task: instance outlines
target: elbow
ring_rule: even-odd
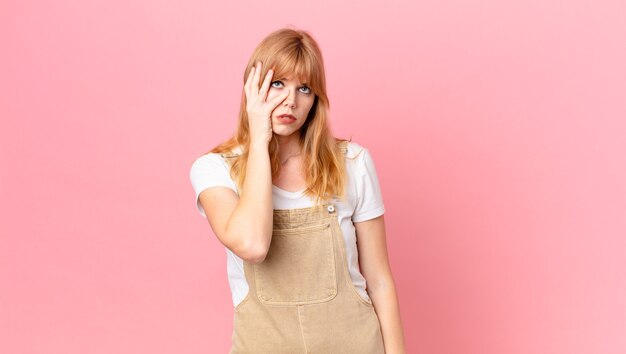
[[[264,261],[267,255],[270,246],[261,245],[257,243],[255,244],[246,244],[242,245],[238,254],[243,260],[249,263],[254,264],[260,263]]]
[[[254,264],[260,263],[264,261],[267,255],[267,250],[264,250],[260,248],[258,249],[249,249],[245,251],[243,257],[241,257],[241,258],[249,263]]]
[[[261,253],[248,257],[247,262],[251,263],[252,264],[257,264],[262,262],[265,260],[267,253],[262,254]]]
[[[272,228],[270,224],[269,229],[264,232],[260,232],[259,229],[264,229],[255,225],[252,227],[248,227],[244,228],[240,227],[235,230],[228,230],[225,245],[235,254],[240,258],[245,261],[252,264],[256,264],[264,261],[268,253],[272,237]]]

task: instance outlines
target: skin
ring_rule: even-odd
[[[305,84],[291,78],[278,78],[272,80],[268,94],[268,99],[270,100],[281,95],[286,89],[288,92],[287,97],[276,107],[271,116],[272,130],[276,136],[279,146],[279,156],[281,156],[281,160],[300,151],[299,130],[304,124],[315,99],[315,95],[309,87]],[[277,117],[282,114],[291,114],[296,118],[295,122],[287,124],[280,121]]]
[[[368,294],[371,299],[380,322],[384,343],[385,353],[402,354],[406,353],[402,323],[396,289],[388,259],[384,215],[361,222],[354,223],[358,240],[357,244],[360,270],[366,280]]]
[[[271,76],[270,70],[259,88],[261,66],[259,62],[249,74],[243,89],[247,99],[246,107],[250,132],[250,145],[248,161],[246,169],[246,175],[255,177],[246,179],[239,197],[232,189],[225,187],[214,187],[205,189],[199,196],[199,200],[205,212],[207,219],[220,242],[243,260],[253,264],[261,262],[265,259],[271,242],[273,226],[273,209],[271,168],[268,147],[273,133],[271,121],[271,116],[276,107],[287,97],[290,91],[286,90],[268,100],[267,97]]]
[[[300,143],[299,134],[301,128],[304,124],[312,106],[315,100],[315,94],[306,84],[291,78],[272,78],[268,94],[269,101],[275,97],[279,97],[288,91],[287,97],[275,108],[271,115],[272,130],[277,140],[279,147],[279,159],[283,163],[280,174],[273,180],[273,184],[282,189],[292,192],[298,191],[306,188],[306,182],[302,165],[302,157],[300,154]],[[281,122],[277,117],[282,114],[291,114],[297,119],[293,122],[288,124]]]
[[[251,263],[262,262],[267,254],[271,240],[273,225],[273,204],[271,190],[272,183],[283,189],[293,191],[305,188],[302,173],[300,156],[289,157],[300,152],[299,132],[314,102],[315,95],[306,89],[306,85],[291,78],[272,79],[273,71],[269,71],[259,88],[261,66],[260,61],[250,73],[244,86],[247,102],[251,141],[249,158],[246,174],[256,178],[247,178],[244,184],[244,191],[239,197],[231,189],[224,187],[207,188],[198,196],[212,228],[220,242],[241,258]],[[382,215],[376,218],[354,224],[359,242],[357,244],[361,271],[367,282],[367,288],[380,322],[386,354],[402,354],[406,353],[396,290],[388,260],[384,220]],[[279,143],[281,161],[287,159],[280,176],[272,182],[268,146],[274,133]],[[283,113],[293,114],[297,120],[290,124],[281,123],[276,117]]]

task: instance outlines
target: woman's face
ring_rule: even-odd
[[[315,94],[307,85],[292,78],[272,78],[267,99],[268,101],[281,93],[285,90],[289,90],[289,94],[272,112],[271,116],[273,131],[277,135],[288,136],[298,131],[303,125],[315,100]],[[281,117],[284,115],[290,115],[293,117]]]

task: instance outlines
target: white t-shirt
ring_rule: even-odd
[[[348,177],[346,200],[336,200],[335,207],[345,243],[345,247],[349,271],[352,282],[358,293],[367,301],[371,301],[366,291],[366,282],[359,268],[355,228],[353,223],[369,220],[384,214],[384,207],[381,192],[373,159],[367,149],[354,142],[349,142],[346,157],[346,166]],[[229,166],[220,154],[208,153],[197,158],[193,163],[190,170],[190,179],[196,195],[196,206],[200,214],[206,218],[204,211],[198,199],[199,194],[207,188],[218,186],[224,186],[232,189],[238,194],[236,186],[229,174]],[[227,272],[233,303],[235,307],[246,297],[249,288],[244,273],[243,260],[226,247],[227,256]],[[290,192],[279,188],[273,185],[272,190],[274,209],[292,209],[309,207],[314,205],[314,200],[304,195],[304,190],[296,192]]]

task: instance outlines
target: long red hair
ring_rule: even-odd
[[[335,197],[345,198],[346,174],[344,158],[338,144],[347,140],[334,138],[328,125],[329,109],[329,101],[327,96],[324,65],[320,49],[313,37],[307,31],[289,28],[284,28],[273,32],[263,39],[254,51],[249,60],[243,76],[244,84],[252,68],[258,60],[264,63],[259,77],[264,78],[270,68],[274,69],[273,77],[287,77],[292,76],[302,82],[306,82],[315,95],[315,100],[306,120],[300,131],[300,140],[303,156],[303,168],[305,172],[307,188],[305,194],[318,202]],[[231,138],[212,149],[210,153],[232,153],[236,147],[241,147],[241,154],[229,159],[231,176],[235,182],[240,193],[243,192],[250,141],[245,92],[242,89],[242,95],[239,114],[239,122],[236,132]],[[273,178],[279,175],[281,168],[278,153],[278,144],[274,133],[269,145],[269,153]]]

